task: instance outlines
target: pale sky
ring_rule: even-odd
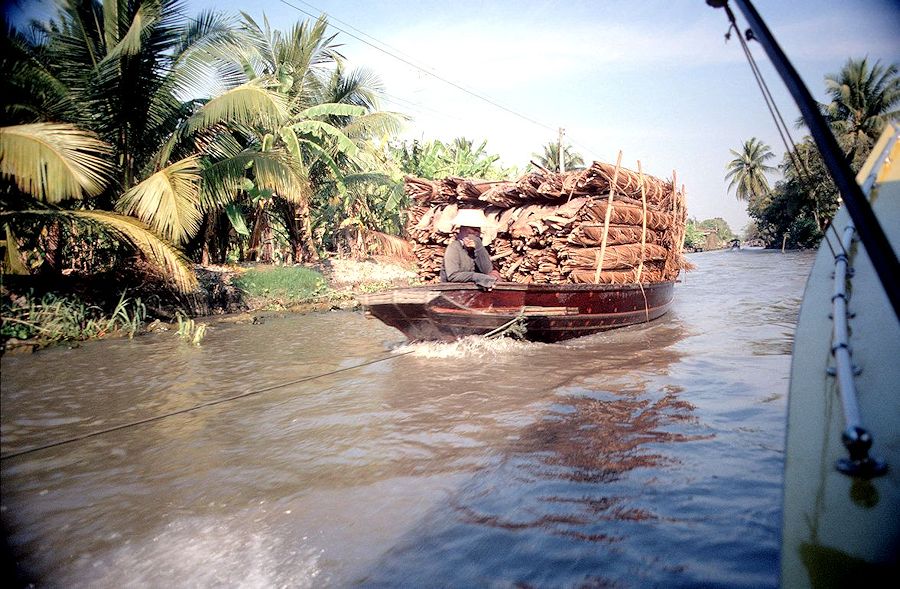
[[[564,128],[567,141],[588,160],[614,161],[621,149],[624,165],[635,170],[639,159],[645,172],[667,178],[676,170],[678,183],[686,186],[689,216],[700,219],[721,216],[739,233],[749,221],[744,206],[725,190],[724,167],[744,141],[754,136],[768,143],[780,162],[784,148],[736,39],[723,40],[728,27],[724,11],[708,7],[704,0],[491,1],[442,1],[264,0],[250,3],[233,0],[186,0],[188,12],[212,9],[234,13],[243,9],[260,22],[264,13],[274,28],[287,29],[296,21],[326,12],[350,65],[367,67],[380,75],[386,95],[381,107],[413,117],[404,134],[410,138],[451,140],[458,136],[487,141],[487,151],[500,154],[504,164],[523,166]],[[817,100],[825,101],[823,76],[838,72],[849,56],[900,64],[900,6],[889,0],[756,0],[755,5]],[[796,141],[804,134],[792,127],[799,113],[758,44],[750,45]],[[488,100],[478,99],[448,81]],[[735,6],[741,26],[747,24]]]

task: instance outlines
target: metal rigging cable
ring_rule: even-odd
[[[731,31],[735,32],[759,88],[787,153],[802,183],[809,185],[811,181],[811,173],[805,161],[801,160],[799,150],[795,142],[759,67],[748,45],[737,24],[735,16],[726,3],[725,8],[730,24],[729,29],[725,36],[726,40],[730,39]],[[827,246],[833,255],[835,255],[835,249],[828,234],[830,229],[834,234],[839,248],[846,254],[842,241],[829,220],[824,228],[820,227]],[[748,28],[747,39],[752,39],[752,32]],[[806,193],[809,197],[809,189]]]
[[[888,297],[896,317],[900,318],[900,264],[891,244],[869,202],[859,186],[851,169],[829,126],[819,110],[818,103],[814,100],[797,72],[752,4],[749,0],[734,0],[748,21],[753,32],[753,38],[761,44],[797,104],[824,161],[842,196],[846,209],[853,221],[885,293]],[[723,8],[730,14],[728,0],[706,0],[708,5],[718,8]]]

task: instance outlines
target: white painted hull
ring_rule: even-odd
[[[855,243],[851,249],[852,276],[849,301],[852,359],[861,370],[855,380],[861,418],[875,441],[870,454],[889,463],[886,475],[866,480],[848,476],[834,468],[837,461],[849,455],[840,438],[846,425],[835,379],[826,372],[834,363],[832,356],[832,307],[834,256],[827,243],[822,243],[808,281],[795,336],[788,410],[788,427],[785,465],[782,576],[782,587],[859,586],[883,586],[869,583],[883,573],[889,584],[896,582],[900,549],[900,324],[861,244]],[[896,253],[900,248],[900,142],[893,148],[893,164],[880,168],[881,179],[873,193],[872,207]],[[851,219],[843,207],[833,222],[840,235]],[[866,167],[872,169],[879,149],[877,145]],[[831,246],[837,248],[837,239],[832,237]]]

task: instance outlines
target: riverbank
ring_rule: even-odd
[[[353,309],[359,307],[355,295],[417,284],[414,264],[388,259],[354,260],[328,257],[315,266],[283,266],[256,264],[225,266],[195,266],[199,288],[188,295],[176,293],[164,282],[147,273],[112,272],[88,276],[66,275],[50,277],[31,276],[27,277],[5,276],[0,291],[2,298],[2,352],[30,352],[62,342],[71,345],[84,340],[135,335],[156,331],[175,331],[187,339],[202,340],[203,326],[223,322],[252,322],[269,312],[307,313],[335,309]]]

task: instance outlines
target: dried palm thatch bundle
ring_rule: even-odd
[[[487,181],[458,178],[435,180],[406,177],[405,189],[415,204],[409,211],[406,228],[419,264],[419,276],[426,281],[438,280],[445,248],[452,238],[451,221],[460,208],[480,208],[492,225],[483,230],[483,239],[497,268],[505,280],[523,283],[605,283],[622,284],[674,280],[687,265],[682,255],[686,216],[684,189],[676,190],[675,177],[670,181],[642,174],[639,162],[637,172],[607,163],[595,162],[587,169],[567,173],[531,172],[514,181]]]

